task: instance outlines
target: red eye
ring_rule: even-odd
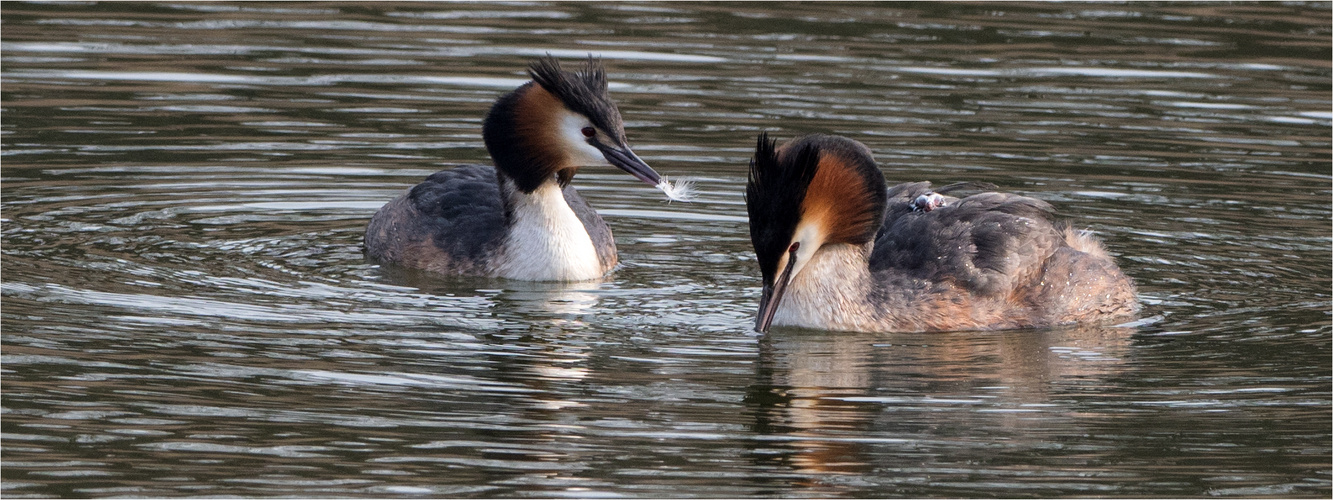
[[[593,127],[585,127],[581,129],[581,133],[587,138],[591,138],[595,136],[596,132]]]

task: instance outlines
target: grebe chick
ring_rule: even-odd
[[[570,183],[580,166],[613,165],[678,199],[683,195],[628,148],[619,108],[607,97],[608,84],[604,67],[591,57],[577,73],[562,70],[557,59],[548,56],[531,64],[528,73],[533,79],[497,100],[483,122],[483,141],[496,166],[466,165],[436,173],[378,210],[365,229],[366,255],[382,262],[449,275],[495,277],[539,281],[579,281],[602,277],[619,262],[614,241],[605,222]]]
[[[1094,236],[1052,224],[1053,208],[1044,201],[1013,194],[986,192],[955,199],[947,193],[979,185],[964,183],[932,190],[926,181],[885,188],[885,181],[867,146],[844,137],[812,134],[791,140],[779,148],[761,133],[750,169],[746,195],[751,237],[762,275],[763,289],[755,330],[766,333],[772,324],[831,330],[882,332],[1010,329],[1102,320],[1129,315],[1138,310],[1134,287]]]

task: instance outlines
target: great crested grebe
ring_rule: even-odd
[[[619,262],[610,228],[569,183],[581,166],[612,165],[664,191],[673,200],[687,197],[683,187],[674,186],[645,163],[628,146],[619,110],[607,95],[608,85],[605,71],[600,62],[591,58],[577,73],[562,70],[557,59],[548,56],[531,63],[528,72],[532,80],[497,100],[483,122],[483,141],[496,166],[466,165],[436,173],[378,210],[365,231],[366,254],[375,260],[443,274],[492,277],[539,281],[576,281],[600,278]]]
[[[746,193],[751,236],[764,283],[755,330],[766,333],[772,324],[831,330],[884,332],[1010,329],[1102,320],[1128,315],[1138,310],[1134,287],[1094,236],[1051,224],[1053,207],[1040,200],[1008,193],[985,192],[960,199],[944,195],[964,185],[952,185],[932,191],[928,182],[901,184],[885,190],[885,181],[868,148],[852,139],[825,135],[808,135],[791,140],[779,148],[761,133],[750,170]]]

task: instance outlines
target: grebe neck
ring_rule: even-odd
[[[554,176],[529,193],[524,192],[502,173],[499,177],[502,195],[505,199],[506,221],[508,228],[503,254],[495,267],[494,275],[506,278],[541,281],[578,281],[598,278],[606,273],[588,231],[565,199],[563,191]]]
[[[846,330],[865,330],[870,323],[877,321],[876,309],[869,299],[874,286],[868,260],[873,246],[872,242],[862,245],[840,244],[827,244],[821,247],[788,286],[786,293],[774,316],[774,324],[796,326],[808,328]]]

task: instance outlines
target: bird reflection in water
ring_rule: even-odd
[[[909,474],[929,467],[944,449],[976,447],[983,459],[998,443],[1021,448],[1042,438],[1028,433],[1044,420],[1080,418],[1061,401],[1081,390],[1094,390],[1126,371],[1132,328],[1099,326],[1073,326],[1040,330],[906,334],[880,334],[794,330],[762,337],[755,371],[756,379],[746,392],[745,403],[753,418],[752,431],[760,436],[750,454],[756,465],[785,467],[805,476],[797,482],[823,493],[837,485],[828,475],[882,475],[890,469]]]

